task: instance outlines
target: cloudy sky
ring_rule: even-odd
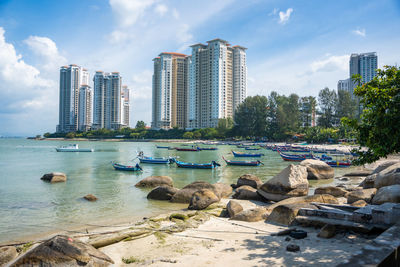
[[[298,0],[294,1],[276,0],[206,0],[198,1],[176,0],[72,0],[65,1],[41,0],[0,0],[0,135],[31,135],[48,131],[53,132],[58,121],[58,97],[59,67],[65,64],[77,64],[89,69],[91,77],[96,70],[119,71],[123,77],[123,82],[132,89],[131,110],[131,125],[135,125],[137,120],[143,120],[149,124],[151,119],[151,93],[152,59],[162,52],[178,52],[190,54],[189,45],[210,40],[219,37],[232,43],[247,47],[248,81],[248,95],[267,94],[274,90],[282,94],[317,95],[319,90],[325,87],[336,88],[337,80],[348,78],[348,60],[351,53],[377,51],[379,66],[400,64],[400,1],[396,0]]]

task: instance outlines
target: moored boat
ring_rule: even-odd
[[[186,148],[182,148],[176,147],[175,149],[178,151],[199,151],[198,147]]]
[[[228,160],[223,157],[222,157],[225,162],[229,165],[238,166],[259,166],[264,163],[258,160],[256,161],[240,161]]]
[[[128,171],[142,171],[142,169],[139,165],[139,164],[134,165],[136,166],[124,165],[118,163],[114,163],[113,161],[112,166],[113,166],[115,170]]]
[[[158,146],[157,144],[156,148],[161,149],[170,149],[170,146]]]
[[[204,150],[216,150],[219,148],[213,147],[197,147],[197,149],[201,151]]]
[[[323,161],[326,163],[330,166],[333,167],[350,167],[352,165],[350,161],[339,161],[331,160],[329,161]]]
[[[176,160],[175,159],[170,157],[166,158],[165,157],[157,158],[150,157],[144,156],[139,156],[138,158],[141,164],[142,163],[159,164],[167,164],[172,163]]]
[[[284,161],[293,161],[298,162],[302,161],[306,159],[314,159],[315,157],[311,154],[291,154],[283,153],[280,151],[278,151],[279,154]]]
[[[68,144],[70,145],[63,146],[56,148],[56,151],[59,152],[93,152],[94,150],[90,148],[79,148],[78,144]]]
[[[245,150],[252,150],[253,151],[260,150],[260,148],[259,148],[245,147]]]
[[[248,153],[238,152],[232,151],[232,154],[236,157],[260,157],[265,155],[261,153]]]
[[[209,163],[190,163],[178,161],[176,159],[175,163],[177,164],[177,167],[184,168],[201,169],[212,169],[218,166],[220,166],[220,164],[215,161],[213,161]]]

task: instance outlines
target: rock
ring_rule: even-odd
[[[89,194],[83,197],[83,198],[89,201],[93,202],[97,200],[98,198],[92,194]]]
[[[307,196],[308,192],[307,168],[305,166],[295,165],[291,164],[271,179],[262,185],[257,191],[261,196],[268,200],[279,201],[286,198],[302,196]]]
[[[2,266],[9,262],[15,258],[16,258],[18,254],[16,248],[13,246],[5,246],[0,248],[0,266]]]
[[[350,177],[354,177],[352,176],[360,177],[364,177],[368,176],[372,174],[372,172],[368,170],[357,170],[359,171],[355,171],[348,173],[347,173],[343,176]]]
[[[328,186],[326,187],[322,187],[316,188],[314,194],[328,194],[337,197],[344,197],[348,192],[348,191],[342,188],[333,186]]]
[[[363,200],[367,202],[368,203],[370,203],[377,190],[374,188],[369,188],[371,189],[366,189],[351,191],[347,196],[347,201],[350,205],[351,204],[356,201],[361,200]]]
[[[191,210],[201,210],[206,208],[210,205],[219,201],[219,199],[215,194],[214,192],[208,189],[201,189],[193,194],[188,209]]]
[[[400,185],[393,185],[389,186],[380,187],[376,194],[373,198],[372,200],[372,204],[377,205],[379,205],[387,202],[396,203],[400,203]]]
[[[171,202],[178,203],[190,203],[191,200],[194,193],[202,189],[208,189],[212,191],[217,195],[218,194],[214,186],[213,185],[203,181],[196,181],[184,187],[176,192],[171,199]]]
[[[334,197],[331,195],[323,194],[321,195],[316,195],[299,197],[295,197],[282,200],[271,205],[267,207],[267,211],[271,211],[276,207],[281,205],[292,204],[309,203],[313,202],[331,204],[339,204],[338,200]]]
[[[289,244],[288,246],[287,244],[286,250],[290,252],[296,252],[300,250],[300,247],[297,245],[293,244]]]
[[[374,186],[375,180],[378,174],[372,174],[368,176],[362,181],[364,182],[361,182],[359,186],[363,188],[364,189],[374,188]]]
[[[223,183],[216,183],[212,185],[214,186],[218,197],[221,198],[227,198],[232,194],[232,190],[233,191],[231,186]]]
[[[374,187],[378,189],[382,187],[391,185],[400,184],[400,162],[395,164],[394,164],[386,168],[377,174],[374,184]]]
[[[356,201],[352,203],[351,202],[351,206],[358,207],[363,207],[369,204],[363,200],[359,200],[357,201]]]
[[[149,187],[153,188],[159,186],[165,185],[168,186],[173,187],[173,181],[171,177],[167,176],[151,176],[147,177],[138,182],[135,186],[138,187]]]
[[[339,205],[347,204],[347,198],[345,197],[337,197],[336,200],[337,200]]]
[[[287,236],[285,239],[285,241],[291,241],[291,238]]]
[[[96,249],[92,246],[80,241],[71,238],[67,236],[59,235],[48,240],[36,247],[30,250],[25,254],[18,258],[11,266],[78,266],[108,266],[115,263],[110,258],[102,252]]]
[[[149,193],[147,196],[148,199],[161,200],[170,200],[174,194],[178,191],[178,189],[170,186],[165,186],[159,186],[155,188],[151,191]]]
[[[338,179],[341,181],[347,181],[351,180],[347,177],[342,177]]]
[[[54,172],[46,174],[41,177],[41,180],[51,183],[66,182],[67,178],[66,174],[59,172]]]
[[[400,163],[400,161],[398,160],[387,160],[382,163],[377,166],[379,167],[376,167],[372,173],[373,174],[374,174],[378,173],[395,164]]]
[[[240,212],[231,218],[232,220],[245,221],[250,222],[254,222],[258,221],[265,220],[267,214],[265,209],[260,207],[259,207],[251,209],[245,210],[244,210]]]
[[[306,203],[296,203],[294,204],[286,204],[280,205],[274,208],[268,217],[266,221],[270,223],[276,223],[288,226],[292,223],[297,215],[299,210],[302,208],[316,209],[317,208],[313,205]]]
[[[234,195],[231,197],[235,199],[254,200],[262,200],[262,198],[258,194],[256,189],[252,187],[247,185],[243,185],[236,189]]]
[[[234,217],[234,216],[244,210],[243,209],[243,208],[238,201],[230,200],[227,205],[227,209],[230,218]]]
[[[327,224],[324,226],[323,226],[317,236],[323,238],[330,238],[334,237],[336,232],[336,228],[335,225]]]
[[[240,176],[237,181],[237,187],[239,187],[245,185],[250,186],[256,189],[260,187],[263,183],[262,182],[257,176],[250,174],[245,174],[241,176]]]
[[[318,160],[310,159],[305,159],[307,160],[303,160],[300,164],[301,166],[305,166],[307,168],[307,172],[308,174],[307,179],[311,180],[332,179],[334,178],[334,169],[326,163],[322,161]]]

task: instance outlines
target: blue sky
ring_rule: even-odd
[[[0,135],[30,135],[47,131],[54,132],[58,119],[58,98],[59,66],[66,64],[77,64],[89,69],[92,75],[96,70],[119,71],[123,77],[123,82],[132,89],[131,110],[131,125],[135,125],[137,120],[143,120],[149,124],[151,119],[151,91],[152,59],[162,52],[178,52],[190,54],[189,45],[204,42],[219,37],[232,43],[247,47],[248,83],[248,95],[267,94],[274,90],[282,94],[317,95],[319,90],[325,87],[336,88],[337,80],[348,78],[348,60],[351,53],[377,51],[379,66],[400,64],[400,0],[330,0],[264,1],[204,0],[200,1],[136,0],[74,0],[64,1],[0,0]]]

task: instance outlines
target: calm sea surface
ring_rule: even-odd
[[[260,159],[266,164],[260,167],[250,167],[228,166],[223,162],[222,157],[231,158],[230,152],[233,148],[237,151],[245,151],[231,146],[218,146],[218,151],[182,152],[156,148],[156,143],[80,141],[78,143],[81,148],[95,148],[95,153],[61,153],[55,151],[55,147],[72,143],[67,141],[41,141],[21,139],[0,139],[0,242],[23,240],[30,236],[66,229],[73,229],[86,224],[95,224],[100,222],[137,219],[142,217],[162,213],[183,206],[166,202],[147,200],[146,196],[149,190],[139,189],[134,186],[139,180],[152,175],[167,175],[173,178],[174,186],[180,188],[189,183],[200,180],[212,183],[221,182],[230,184],[235,182],[240,175],[247,173],[255,174],[264,181],[272,177],[289,164],[281,159],[277,153],[263,149],[265,156]],[[144,151],[145,155],[154,157],[179,156],[181,161],[203,163],[215,160],[223,165],[215,170],[197,170],[177,168],[175,164],[171,165],[164,165],[142,164],[143,172],[135,173],[116,171],[111,166],[111,161],[122,163],[132,164],[132,160],[136,157],[137,151]],[[67,183],[47,184],[39,179],[46,173],[55,171],[67,173]],[[88,202],[81,198],[88,193],[96,195],[100,199],[95,202]],[[335,170],[337,176],[347,170]],[[178,144],[167,144],[171,146],[181,146]]]

